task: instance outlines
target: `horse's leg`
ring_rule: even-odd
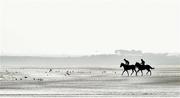
[[[137,73],[141,70],[137,70],[139,71],[136,71],[136,75],[137,77]]]
[[[147,75],[149,71],[149,69],[146,74]]]
[[[141,69],[141,76],[143,76],[143,73]]]
[[[126,71],[124,70],[121,75],[124,75],[122,74]]]
[[[136,69],[134,69],[136,75],[137,70],[136,72]]]
[[[132,71],[131,76],[134,72],[134,71],[132,68]]]
[[[151,70],[149,70],[150,72],[150,77],[151,75]]]
[[[129,74],[127,70],[126,71],[129,77]]]

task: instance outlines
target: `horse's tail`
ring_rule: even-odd
[[[151,65],[146,65],[151,69],[155,69],[156,68],[149,66]]]
[[[155,69],[155,68],[150,66],[150,69]]]

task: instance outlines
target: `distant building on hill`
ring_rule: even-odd
[[[124,55],[128,56],[126,55],[131,56],[142,56],[143,55],[142,51],[138,50],[129,50],[131,51],[127,50],[115,50],[115,54],[120,55]]]

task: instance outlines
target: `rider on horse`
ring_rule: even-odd
[[[129,65],[129,61],[125,59],[124,60],[126,65]]]
[[[145,65],[145,62],[142,58],[141,61],[141,65]]]

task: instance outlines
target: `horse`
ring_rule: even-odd
[[[136,69],[135,65],[127,65],[123,63],[121,63],[120,66],[121,67],[125,68],[124,69],[124,70],[121,75],[124,75],[122,74],[126,71],[129,77],[129,75],[128,70],[132,70],[131,76],[134,72],[135,71],[136,73],[135,67]]]
[[[140,70],[141,72],[141,76],[143,76],[143,70],[147,70],[146,76],[150,71],[150,77],[151,75],[151,69],[156,69],[154,68],[153,68],[149,65],[141,65],[140,63],[136,62],[135,65],[136,68],[137,66],[138,70],[136,72],[136,77],[137,75],[137,74]]]

